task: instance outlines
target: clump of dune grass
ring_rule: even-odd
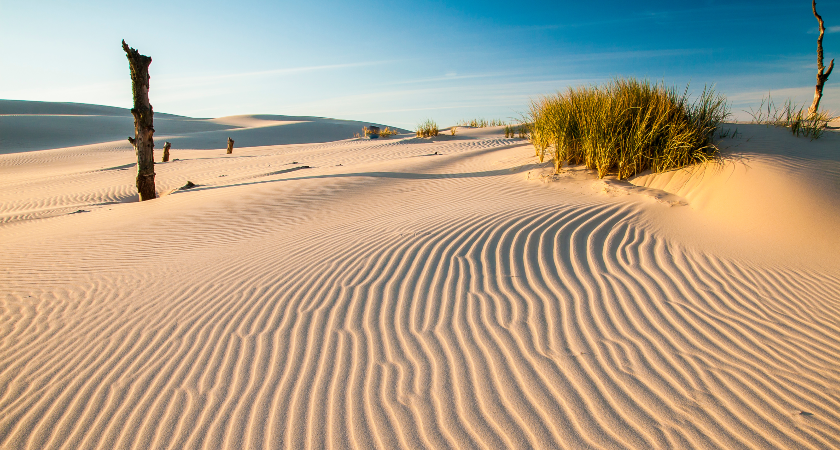
[[[453,126],[450,128],[450,132],[452,136],[456,135],[457,126]]]
[[[458,126],[470,127],[475,128],[479,128],[501,126],[506,126],[509,124],[504,121],[500,119],[494,119],[488,120],[481,118],[482,119],[461,120],[458,124]]]
[[[429,119],[417,126],[416,137],[431,137],[438,136],[439,132],[438,125],[433,120]]]
[[[599,178],[614,173],[620,180],[647,170],[659,172],[711,160],[717,157],[718,151],[712,140],[719,125],[729,114],[725,99],[706,87],[699,98],[692,102],[687,95],[687,89],[681,94],[663,84],[656,84],[631,78],[617,79],[604,85],[572,88],[565,92],[532,101],[527,118],[532,122],[529,127],[530,137],[540,162],[544,160],[546,154],[551,148],[556,172],[560,171],[564,160],[571,164],[585,164],[587,168],[597,170]]]
[[[488,121],[482,118],[482,119],[461,120],[458,124],[459,126],[477,128],[488,127]]]
[[[377,134],[381,137],[385,138],[399,134],[399,132],[386,126],[384,129],[379,130]],[[363,127],[364,135],[367,136],[371,134],[376,134],[366,126]]]
[[[752,117],[754,123],[770,125],[788,128],[794,136],[808,137],[812,140],[820,138],[825,131],[829,122],[836,118],[828,111],[818,111],[809,116],[805,105],[798,106],[789,99],[779,108],[775,104],[769,95],[761,103],[757,110],[747,111]]]
[[[516,125],[505,125],[505,138],[513,138],[518,136],[519,138],[526,139],[528,135],[528,128],[529,124],[525,123],[523,123]]]
[[[518,127],[518,137],[524,139],[529,139],[530,135],[530,128],[532,124],[528,123],[521,123]]]

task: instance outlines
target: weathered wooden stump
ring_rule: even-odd
[[[228,136],[227,147],[227,154],[232,154],[233,150],[234,140],[233,140],[229,137]]]
[[[162,162],[168,162],[170,157],[170,153],[171,143],[167,141],[164,144]]]
[[[122,47],[125,52],[130,65],[134,106],[131,110],[135,124],[135,138],[128,138],[135,148],[138,162],[136,184],[141,202],[156,198],[154,178],[155,178],[153,154],[154,143],[153,138],[153,109],[148,97],[150,78],[148,68],[152,61],[151,57],[139,54],[137,50],[129,47],[123,39]]]

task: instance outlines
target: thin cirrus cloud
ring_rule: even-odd
[[[485,84],[466,84],[451,86],[436,86],[395,89],[385,89],[373,92],[334,96],[287,105],[290,110],[302,111],[308,114],[318,115],[317,111],[322,111],[329,107],[339,118],[362,119],[382,115],[390,117],[390,124],[409,128],[415,125],[417,119],[401,113],[438,111],[434,116],[439,123],[448,125],[465,118],[464,114],[509,119],[514,119],[521,116],[530,99],[537,98],[544,92],[550,92],[558,86],[572,85],[590,81],[579,79],[549,79],[513,82],[502,80]]]
[[[683,49],[663,49],[641,50],[635,50],[608,52],[579,53],[562,57],[564,61],[569,62],[600,61],[604,61],[620,59],[634,59],[655,58],[672,57],[711,53],[713,50],[698,48],[687,48]]]
[[[688,48],[684,49],[663,49],[641,50],[563,54],[556,58],[565,64],[615,60],[667,58],[712,53],[711,49]],[[539,78],[542,73],[535,73],[533,69],[517,70],[467,74],[449,73],[443,76],[412,79],[383,83],[384,86],[392,86],[431,83],[450,83],[465,80],[482,80],[503,79],[509,81],[508,86],[522,78],[530,79]],[[589,82],[602,77],[591,76],[585,82]],[[549,57],[549,61],[554,60]]]
[[[642,10],[619,17],[587,21],[577,20],[570,22],[537,25],[515,26],[510,29],[528,31],[546,31],[568,29],[579,29],[624,24],[633,24],[645,22],[660,22],[664,21],[678,23],[690,18],[694,21],[705,18],[710,21],[720,22],[725,21],[741,21],[744,13],[752,13],[756,9],[754,4],[742,4],[734,3],[729,5],[717,5],[662,11]],[[795,5],[762,5],[762,11],[777,10],[788,10],[795,9]]]
[[[160,82],[168,87],[208,85],[229,82],[240,81],[249,78],[292,75],[300,74],[310,72],[329,71],[374,66],[390,64],[398,62],[401,60],[384,60],[382,61],[373,61],[352,63],[321,65],[307,66],[266,70],[235,73],[179,77],[161,77]]]
[[[825,28],[825,33],[827,34],[831,34],[840,32],[840,25],[836,26],[830,26]],[[816,35],[819,34],[819,29],[816,25],[808,30],[808,34]]]
[[[450,82],[459,80],[504,77],[521,74],[523,72],[499,72],[461,75],[456,73],[449,73],[443,76],[396,81],[388,83],[384,83],[384,85],[395,85],[416,84],[442,82]]]
[[[765,91],[746,91],[728,96],[727,99],[733,108],[733,115],[738,116],[739,108],[746,108],[750,106],[756,106],[760,104],[761,100],[770,99],[779,106],[789,101],[796,106],[806,106],[810,105],[814,92],[814,86],[800,86],[790,88],[776,89]],[[838,103],[836,100],[840,92],[840,87],[827,85],[824,90],[824,101],[826,108],[821,108],[833,112]]]

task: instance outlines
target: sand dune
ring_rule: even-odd
[[[737,139],[724,141],[729,148],[730,155],[723,164],[694,167],[657,175],[637,177],[633,184],[660,189],[682,196],[696,210],[700,211],[706,233],[719,236],[718,252],[738,248],[744,256],[765,259],[774,255],[780,260],[798,259],[804,264],[821,264],[832,268],[840,251],[836,224],[840,222],[840,153],[840,134],[831,133],[823,139],[812,141],[795,137],[785,130],[758,125],[738,124],[738,129],[745,134]],[[690,233],[695,235],[705,230],[679,224]],[[733,244],[732,234],[739,236]],[[685,232],[682,239],[690,239]]]
[[[738,448],[837,448],[840,442],[840,265],[828,256],[838,243],[823,236],[838,219],[836,133],[818,141],[788,140],[783,130],[739,125],[744,137],[726,141],[732,163],[750,166],[727,173],[709,168],[640,177],[631,182],[601,181],[579,167],[551,177],[549,164],[537,165],[529,143],[502,137],[502,129],[462,130],[453,138],[319,141],[345,124],[286,117],[249,116],[214,120],[258,144],[225,151],[177,146],[176,161],[156,166],[159,200],[136,202],[132,149],[108,143],[0,155],[0,249],[4,256],[0,284],[0,448]],[[271,133],[297,125],[264,122],[302,122],[313,143],[270,144]],[[794,245],[776,245],[793,228],[807,234]],[[191,190],[175,190],[189,180],[199,185]],[[203,137],[186,136],[184,142],[202,142]]]
[[[67,103],[31,102],[0,100],[0,154],[22,152],[107,143],[121,145],[129,135],[133,136],[133,118],[129,110],[120,108]],[[198,119],[168,114],[155,113],[155,147],[161,149],[164,141],[170,141],[175,149],[214,149],[225,148],[228,136],[234,139],[237,146],[252,147],[270,145],[328,142],[350,138],[369,123],[316,117],[264,115],[236,116],[216,119]]]

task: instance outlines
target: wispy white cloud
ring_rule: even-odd
[[[567,55],[563,55],[562,60],[566,62],[600,61],[622,59],[634,59],[657,58],[703,54],[713,52],[709,49],[693,48],[695,49],[664,49],[619,51],[609,52],[596,52]]]
[[[379,122],[411,128],[416,124],[413,119],[407,122],[403,119],[423,113],[435,118],[440,124],[450,124],[477,114],[481,116],[515,120],[526,110],[530,99],[571,85],[586,84],[597,80],[576,80],[557,79],[531,80],[512,82],[498,80],[488,83],[462,83],[455,85],[446,85],[391,87],[382,86],[382,91],[357,94],[332,96],[284,105],[290,110],[309,115],[329,115],[333,117],[358,119],[365,118],[388,117],[387,121]]]
[[[630,14],[623,17],[603,20],[584,21],[577,20],[573,22],[541,25],[510,27],[514,30],[531,31],[541,31],[584,28],[644,22],[672,22],[683,21],[690,17],[695,22],[700,18],[707,17],[711,20],[719,22],[724,19],[735,21],[740,20],[741,13],[753,11],[755,7],[751,4],[740,4],[734,3],[730,5],[714,5],[668,11],[640,11],[634,14]],[[772,10],[785,10],[792,9],[794,5],[763,5],[761,9],[765,11]]]
[[[738,120],[747,120],[751,118],[750,111],[756,108],[769,97],[775,106],[780,107],[789,100],[798,106],[807,107],[811,103],[814,93],[814,86],[799,86],[765,91],[744,91],[726,95],[732,107],[733,117]],[[840,112],[840,87],[834,87],[826,86],[820,108],[833,114]]]
[[[444,76],[407,80],[402,80],[389,83],[385,83],[382,85],[396,85],[415,84],[441,82],[450,82],[459,80],[488,78],[513,76],[523,73],[521,72],[516,73],[508,72],[495,72],[493,73],[471,74],[466,75],[448,74]]]
[[[373,61],[353,63],[308,66],[307,66],[235,73],[207,75],[180,77],[163,77],[159,78],[158,82],[167,85],[168,87],[205,85],[250,78],[291,75],[321,71],[330,71],[371,66],[382,65],[398,62],[401,60],[385,60],[381,61]]]
[[[758,103],[762,100],[767,99],[768,96],[776,101],[784,101],[790,98],[797,99],[809,95],[813,95],[814,87],[811,86],[798,87],[757,91],[749,91],[732,94],[726,97],[731,103],[737,105],[741,104]]]
[[[828,34],[840,32],[840,26],[830,26],[825,29],[825,33]],[[808,34],[817,35],[819,34],[819,29],[817,26],[813,26],[808,30]]]

